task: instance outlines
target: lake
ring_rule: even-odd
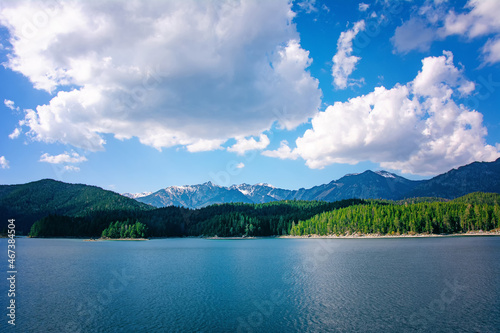
[[[16,326],[15,332],[417,332],[500,332],[500,237],[450,237],[446,238],[364,239],[257,239],[248,240],[158,239],[147,241],[119,241],[87,242],[75,239],[17,239]],[[7,283],[5,277],[1,281],[2,331],[7,331]],[[7,258],[4,253],[0,267],[7,276]],[[7,252],[7,239],[0,239],[1,253]]]

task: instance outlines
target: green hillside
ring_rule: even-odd
[[[447,202],[441,202],[437,201],[431,202],[424,201],[416,203],[406,203],[402,204],[372,201],[369,205],[357,205],[318,214],[311,218],[301,221],[289,232],[293,235],[306,235],[310,234],[327,235],[338,235],[358,233],[367,234],[401,234],[426,233],[431,234],[454,233],[483,230],[492,230],[500,227],[500,208],[497,194],[475,193]]]
[[[55,214],[69,216],[80,217],[96,211],[133,210],[149,210],[154,209],[147,205],[122,196],[114,192],[105,190],[98,187],[79,184],[70,184],[49,179],[46,179],[21,185],[8,185],[0,186],[0,217],[2,220],[0,227],[1,232],[7,227],[6,219],[16,219],[16,226],[17,232],[26,234],[34,222],[50,214]]]
[[[287,235],[295,224],[300,220],[309,218],[319,213],[353,205],[365,204],[365,201],[358,199],[351,199],[333,202],[315,201],[298,201],[294,200],[280,201],[258,204],[232,204],[216,205],[195,211],[192,215],[193,223],[188,226],[188,234],[192,235],[219,236],[223,237],[242,236],[258,236]]]
[[[478,204],[495,205],[499,205],[500,203],[500,194],[496,193],[490,193],[476,192],[461,197],[453,200],[455,202],[465,203]]]

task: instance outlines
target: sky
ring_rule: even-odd
[[[94,185],[121,193],[155,191],[173,185],[193,185],[209,181],[221,185],[266,183],[289,189],[308,188],[335,180],[345,175],[369,170],[386,170],[411,179],[426,179],[473,161],[492,161],[500,157],[500,0],[434,0],[420,1],[398,0],[331,1],[309,0],[240,0],[74,1],[57,0],[19,1],[0,2],[0,139],[0,184],[17,184],[49,178],[67,182]]]

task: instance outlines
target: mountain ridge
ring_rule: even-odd
[[[451,199],[476,191],[500,193],[500,158],[492,162],[475,162],[456,168],[427,180],[410,180],[406,178],[384,170],[375,171],[367,170],[361,173],[351,173],[329,183],[296,190],[283,189],[264,183],[259,183],[254,185],[244,184],[235,184],[228,187],[216,185],[210,181],[196,185],[172,186],[156,191],[149,195],[134,198],[138,201],[158,207],[179,206],[195,209],[200,208],[216,203],[240,202],[249,203],[263,203],[282,200],[314,200],[335,201],[354,198],[365,199],[376,199],[399,200],[416,197],[436,197]]]

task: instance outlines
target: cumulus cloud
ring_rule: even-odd
[[[0,168],[5,169],[11,168],[10,167],[9,162],[5,157],[6,156],[0,156]]]
[[[413,87],[413,93],[420,96],[438,98],[442,100],[447,100],[451,98],[455,89],[463,96],[469,95],[475,88],[475,84],[464,77],[463,71],[455,67],[453,61],[453,54],[448,51],[443,51],[443,56],[437,57],[427,57],[422,60],[422,69],[412,83]]]
[[[445,172],[451,168],[478,160],[494,160],[500,156],[499,149],[485,143],[486,129],[482,124],[482,114],[456,103],[454,99],[469,95],[474,90],[474,83],[465,78],[462,71],[454,66],[452,53],[445,51],[442,56],[425,58],[422,62],[422,69],[414,80],[405,85],[397,85],[392,88],[378,87],[371,93],[351,99],[344,103],[338,102],[319,113],[312,120],[312,127],[296,140],[296,148],[290,152],[287,145],[283,145],[284,157],[288,154],[296,154],[306,160],[306,164],[312,168],[321,168],[333,163],[355,163],[368,160],[378,163],[383,167],[409,173],[427,175]]]
[[[284,128],[293,129],[317,112],[321,99],[318,81],[307,72],[312,60],[306,50],[302,49],[293,19],[294,15],[288,0],[259,2],[251,1],[143,1],[126,3],[112,0],[104,2],[59,2],[51,8],[48,4],[23,1],[7,2],[0,11],[0,23],[8,29],[12,46],[6,66],[26,76],[36,88],[55,94],[50,102],[27,111],[24,119],[25,131],[32,139],[47,142],[59,142],[92,151],[104,150],[104,133],[121,140],[137,137],[141,143],[160,149],[175,146],[185,146],[188,151],[200,151],[219,148],[221,143],[231,138],[259,135],[277,122]],[[277,118],[272,111],[286,108],[288,117]],[[40,13],[47,14],[44,22],[26,20]]]
[[[261,150],[266,148],[270,144],[270,140],[265,134],[261,134],[258,141],[252,137],[249,139],[242,137],[237,138],[237,142],[232,146],[227,148],[228,151],[237,153],[239,155],[244,155],[247,151],[256,150]]]
[[[70,153],[65,152],[65,153],[53,156],[46,153],[41,156],[39,161],[54,164],[71,163],[71,164],[84,162],[88,160],[85,156],[81,156],[77,153],[76,152]]]
[[[292,150],[289,146],[288,141],[284,140],[280,142],[280,146],[278,149],[271,151],[270,150],[264,151],[261,154],[265,156],[277,158],[282,159],[290,159],[295,160],[298,158],[298,154],[296,151],[292,151]]]
[[[240,163],[236,165],[237,170],[238,169],[241,169],[245,167],[245,164],[242,162],[240,162]]]
[[[333,64],[332,69],[333,83],[336,88],[340,89],[344,89],[355,81],[348,79],[354,70],[356,65],[361,58],[352,55],[353,49],[353,40],[360,31],[364,31],[365,27],[365,21],[362,20],[355,23],[353,28],[341,33],[341,34],[337,42],[337,53],[332,57]]]

